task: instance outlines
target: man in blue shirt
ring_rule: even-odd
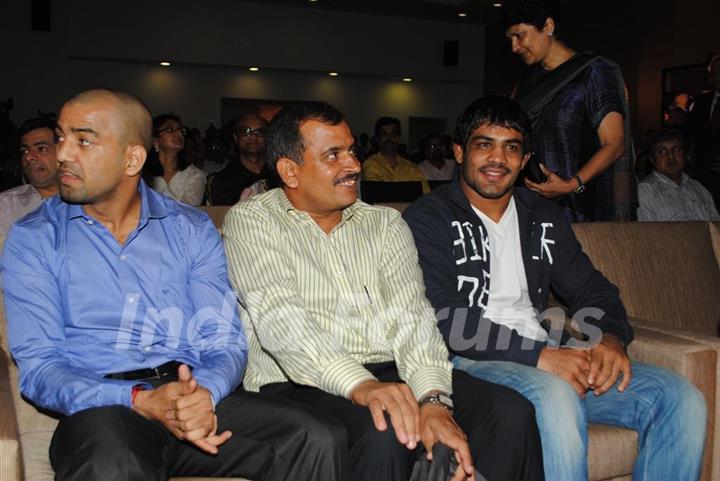
[[[339,439],[323,420],[299,408],[237,389],[248,357],[246,343],[227,276],[223,247],[213,224],[205,214],[153,192],[139,178],[151,140],[151,115],[138,99],[122,92],[91,90],[81,93],[63,105],[57,130],[60,194],[12,227],[1,262],[10,347],[19,370],[20,390],[35,404],[63,415],[51,443],[50,456],[57,480],[164,480],[171,476],[242,476],[257,480],[341,479],[336,471]]]

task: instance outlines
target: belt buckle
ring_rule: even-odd
[[[154,372],[154,379],[161,379],[161,374],[158,368],[157,367],[153,367],[152,369]]]

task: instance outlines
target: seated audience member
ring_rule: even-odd
[[[367,158],[362,165],[362,180],[369,181],[397,182],[404,181],[421,181],[424,193],[428,193],[430,189],[426,175],[418,165],[401,156],[398,151],[401,141],[401,125],[399,119],[388,117],[381,117],[375,123],[375,139],[379,148],[377,153]]]
[[[189,205],[198,206],[202,204],[206,185],[206,176],[200,169],[193,165],[191,157],[187,156],[184,151],[187,129],[183,126],[180,118],[173,114],[160,114],[153,119],[153,148],[148,157],[147,174],[151,187],[162,194]]]
[[[203,163],[203,170],[208,177],[208,186],[215,174],[223,170],[230,162],[230,155],[228,146],[229,142],[226,140],[225,129],[216,129],[212,123],[205,132],[204,142],[206,157]]]
[[[0,244],[7,235],[13,223],[40,206],[43,200],[58,193],[57,174],[57,163],[54,137],[55,121],[47,118],[38,118],[25,121],[19,128],[21,164],[24,176],[28,183],[2,192],[0,196]]]
[[[684,171],[686,164],[686,156],[685,141],[680,131],[669,129],[656,131],[648,140],[648,150],[654,171],[639,184],[638,193],[639,200],[638,221],[720,221],[720,217],[714,203],[711,193],[699,182],[689,177]]]
[[[541,436],[546,479],[556,481],[588,480],[588,422],[616,425],[638,431],[639,451],[633,474],[635,480],[697,480],[700,473],[706,425],[706,406],[701,394],[689,381],[667,370],[630,361],[625,350],[634,337],[616,287],[592,266],[558,205],[523,187],[513,187],[530,154],[526,144],[530,131],[530,120],[517,103],[506,97],[487,97],[471,103],[457,121],[454,151],[459,168],[452,182],[415,202],[404,212],[417,246],[428,298],[437,312],[440,327],[453,358],[454,366],[482,379],[515,389],[534,404]],[[569,314],[580,318],[582,331],[590,337],[590,343],[571,341],[558,349],[558,339],[544,328],[537,313],[546,309],[551,286],[556,296],[569,302]]]
[[[451,179],[456,164],[454,160],[448,157],[442,137],[438,134],[431,134],[424,140],[424,149],[425,159],[419,165],[429,181],[443,181]]]
[[[269,165],[278,174],[284,185],[235,205],[226,215],[223,232],[232,280],[248,313],[245,324],[250,344],[250,357],[244,387],[272,398],[283,398],[308,406],[344,431],[343,458],[355,481],[407,481],[420,442],[429,450],[438,441],[453,449],[461,465],[453,479],[475,479],[474,467],[490,481],[542,479],[542,461],[537,430],[531,405],[509,389],[481,381],[452,368],[424,289],[411,234],[397,211],[358,202],[356,184],[361,168],[353,150],[353,139],[347,122],[336,108],[322,102],[300,102],[282,109],[271,121],[266,139]]]
[[[150,113],[140,101],[126,93],[92,89],[81,93],[63,105],[57,127],[60,193],[12,227],[0,262],[5,298],[10,349],[19,369],[20,392],[35,404],[62,415],[49,449],[56,480],[153,481],[175,476],[246,477],[256,480],[342,479],[336,473],[338,449],[327,440],[326,422],[300,406],[289,408],[286,403],[238,390],[247,357],[246,341],[237,315],[236,298],[229,286],[222,243],[208,215],[152,191],[139,177],[152,141]]]
[[[189,129],[185,138],[185,144],[184,153],[188,158],[188,162],[204,172],[206,176],[205,165],[207,153],[206,152],[205,141],[198,127]]]
[[[210,189],[211,201],[212,205],[232,205],[238,202],[243,191],[257,182],[268,178],[269,174],[265,162],[265,132],[268,122],[257,114],[250,114],[239,117],[234,123],[233,136],[237,156],[235,160],[230,162],[223,170],[217,173],[212,182]]]

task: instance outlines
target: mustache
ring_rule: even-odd
[[[505,174],[509,174],[513,171],[506,166],[495,163],[490,163],[489,165],[484,167],[480,169],[479,170],[484,173],[490,170],[500,170],[504,172]]]
[[[58,175],[69,174],[74,176],[79,177],[79,173],[70,168],[65,167],[63,168],[58,169]]]
[[[353,172],[355,173],[351,173],[339,178],[334,181],[334,185],[338,185],[339,184],[350,180],[354,181],[358,180],[360,176],[360,172]]]

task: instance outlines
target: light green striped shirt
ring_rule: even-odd
[[[445,344],[437,328],[434,312],[427,299],[412,235],[397,211],[384,207],[371,206],[359,201],[344,210],[341,222],[327,235],[306,212],[295,210],[282,189],[274,189],[233,206],[224,219],[223,234],[231,280],[241,299],[243,321],[249,345],[249,359],[244,381],[244,388],[254,391],[269,383],[291,381],[347,398],[359,383],[376,378],[362,366],[369,363],[395,361],[400,375],[418,399],[434,389],[451,393],[451,365]]]

